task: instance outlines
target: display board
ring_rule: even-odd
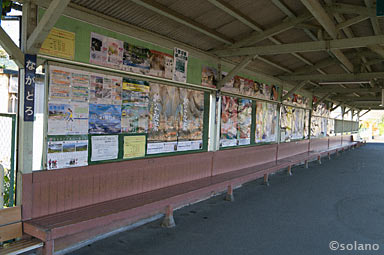
[[[206,97],[204,92],[154,83],[116,76],[87,71],[82,71],[66,67],[51,65],[49,69],[48,120],[48,135],[47,168],[52,169],[86,165],[92,162],[101,162],[140,157],[153,154],[203,150],[203,140]]]

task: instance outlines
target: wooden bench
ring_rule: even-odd
[[[21,216],[21,211],[20,207],[10,207],[12,208],[0,209],[0,240],[3,244],[0,248],[0,255],[10,255],[19,254],[39,248],[43,246],[43,242],[37,239],[26,238],[22,239],[22,235],[23,233],[22,229]]]
[[[161,213],[166,216],[163,222],[165,226],[173,226],[173,209],[209,197],[213,194],[227,190],[226,200],[233,200],[233,187],[263,177],[265,183],[269,184],[269,174],[287,167],[289,174],[293,165],[319,157],[319,153],[309,151],[310,140],[305,141],[249,147],[166,157],[143,159],[52,171],[42,171],[23,175],[23,210],[24,232],[45,242],[42,254],[53,254],[56,241],[81,233],[92,233],[96,229],[104,227],[106,232]]]

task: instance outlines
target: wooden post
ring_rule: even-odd
[[[269,183],[269,174],[264,174],[264,184],[267,186],[271,185]]]
[[[328,159],[330,160],[331,159],[331,155],[328,151]]]
[[[173,209],[171,205],[168,205],[166,208],[165,212],[165,216],[163,221],[161,225],[162,227],[171,228],[172,228],[176,226],[173,215]]]
[[[292,176],[292,166],[290,165],[289,164],[287,172],[288,176]]]
[[[54,253],[54,240],[50,240],[45,242],[43,247],[42,250],[42,255],[53,255]]]
[[[305,160],[305,168],[309,168],[308,161],[309,160]]]
[[[234,201],[233,189],[232,185],[228,185],[227,193],[224,199],[224,200],[232,202]]]

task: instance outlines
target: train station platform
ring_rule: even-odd
[[[299,166],[292,168],[293,176],[287,176],[285,172],[278,173],[270,177],[271,186],[262,185],[260,179],[245,185],[234,191],[235,202],[224,201],[222,194],[211,199],[177,210],[174,214],[177,227],[170,229],[160,228],[160,221],[155,221],[130,231],[120,233],[72,252],[71,255],[100,254],[138,254],[142,255],[163,254],[171,255],[175,254],[221,254],[290,254],[294,255],[305,254],[319,255],[330,254],[358,254],[359,251],[336,251],[330,250],[330,242],[335,241],[341,244],[366,245],[377,245],[370,248],[376,248],[379,244],[381,251],[384,237],[382,226],[384,219],[384,200],[383,143],[372,143],[328,160],[323,159],[323,164],[311,163],[309,169]],[[366,249],[363,254],[371,254],[374,250],[369,253]]]

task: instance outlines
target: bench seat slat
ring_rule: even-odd
[[[23,253],[29,251],[39,248],[43,246],[43,242],[39,241],[41,240],[35,239],[27,240],[23,239],[23,240],[16,241],[8,244],[4,247],[0,247],[0,255],[14,255]]]

